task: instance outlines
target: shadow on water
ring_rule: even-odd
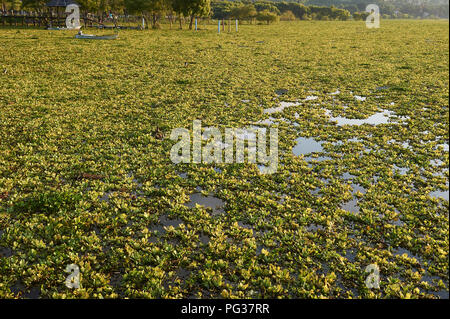
[[[286,89],[279,89],[274,92],[279,96],[283,95],[288,93],[288,90]]]
[[[206,245],[209,244],[210,240],[210,237],[208,235],[201,233],[203,234],[199,235],[199,240],[202,244]]]
[[[360,209],[358,205],[359,202],[355,195],[358,192],[362,194],[364,194],[367,192],[365,188],[357,184],[353,183],[351,185],[352,189],[353,199],[349,201],[342,204],[341,207],[342,209],[347,211],[353,214],[357,214],[360,213]],[[347,173],[345,173],[341,176],[346,180],[351,180],[353,176],[354,175]]]
[[[159,222],[158,224],[155,224],[149,227],[148,230],[154,233],[149,239],[149,243],[156,243],[160,241],[161,240],[157,237],[163,235],[167,232],[166,231],[165,227],[169,227],[171,226],[175,228],[179,227],[180,225],[184,223],[184,221],[180,219],[174,218],[176,219],[172,219],[165,215],[164,215],[160,217]],[[153,232],[157,232],[156,234]]]
[[[163,226],[167,227],[172,226],[175,228],[179,227],[181,223],[182,225],[183,223],[184,222],[180,219],[171,219],[165,215],[160,217],[160,222]]]
[[[195,193],[190,195],[190,202],[186,204],[187,207],[192,208],[196,206],[196,204],[197,204],[206,208],[208,208],[212,209],[212,214],[213,216],[218,215],[225,212],[223,208],[225,204],[225,202],[218,198],[214,196],[209,195],[205,196],[200,193]]]
[[[10,257],[5,255],[7,255],[7,253],[5,249],[9,249],[10,248],[5,248],[0,246],[0,256],[3,257]],[[4,232],[3,230],[0,230],[0,240]],[[11,253],[12,255],[12,250]]]
[[[13,252],[11,248],[5,247],[0,247],[0,257],[2,257],[7,258],[12,256],[13,254]]]
[[[16,295],[20,294],[20,297],[27,299],[38,299],[40,298],[41,290],[39,287],[32,287],[29,289],[26,288],[22,281],[19,280],[10,288],[12,292]]]
[[[446,289],[440,289],[442,290],[434,291],[428,291],[429,293],[438,297],[441,299],[449,299],[449,291]],[[432,286],[436,285],[433,281],[437,282],[440,281],[441,278],[437,276],[427,275],[426,275],[421,278],[422,283],[423,282],[425,282]]]
[[[182,172],[178,174],[179,177],[183,179],[187,179],[188,175],[187,173],[183,172]]]

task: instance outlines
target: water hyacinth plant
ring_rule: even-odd
[[[75,39],[73,31],[0,28],[0,298],[448,298],[449,198],[448,20],[383,20],[380,29],[367,29],[363,21],[305,21],[239,25],[239,32],[220,32],[212,27],[199,30],[123,30],[115,41],[84,41]],[[169,152],[176,142],[169,138],[173,128],[191,128],[194,119],[221,130],[254,126],[278,128],[278,168],[275,174],[261,174],[257,163],[172,163]],[[76,289],[66,287],[67,265],[78,265],[81,285]],[[379,269],[379,289],[367,288],[365,268],[374,263]]]

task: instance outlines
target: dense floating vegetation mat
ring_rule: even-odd
[[[448,80],[449,60],[448,21],[382,21],[380,29],[367,29],[364,22],[300,22],[240,27],[239,32],[216,34],[216,30],[184,31],[122,31],[118,40],[99,42],[74,40],[74,32],[60,31],[0,29],[0,274],[0,296],[4,298],[24,297],[77,298],[143,297],[148,298],[212,297],[355,298],[448,298],[449,206],[448,196],[449,134]],[[260,174],[257,164],[172,164],[169,154],[174,141],[169,139],[172,128],[190,128],[196,118],[205,126],[244,128],[257,123],[279,127],[279,169],[274,175]],[[69,263],[80,266],[81,289],[68,289],[64,284]],[[380,289],[367,289],[365,269],[371,263],[380,267]]]

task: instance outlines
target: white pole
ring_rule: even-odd
[[[236,32],[238,32],[238,19],[236,19]]]

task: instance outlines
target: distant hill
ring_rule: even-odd
[[[449,18],[449,0],[240,0],[229,0],[227,1],[249,3],[266,2],[278,3],[285,2],[292,2],[302,4],[306,6],[323,6],[328,7],[333,6],[337,8],[345,9],[352,13],[365,11],[366,6],[369,4],[377,4],[380,8],[380,13],[386,17],[411,18]],[[226,2],[227,0],[213,0],[212,2]]]

